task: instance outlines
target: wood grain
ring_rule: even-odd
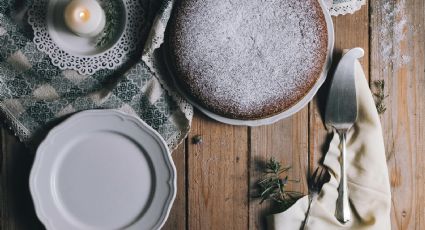
[[[196,135],[201,135],[203,140],[201,144],[188,143],[188,166],[187,170],[188,184],[188,229],[246,229],[248,224],[248,131],[246,127],[233,126],[221,124],[205,117],[197,112],[192,123],[192,129],[189,140]]]
[[[371,63],[372,67],[371,72],[372,80],[384,79],[386,83],[386,93],[388,97],[386,101],[387,110],[381,117],[387,153],[390,179],[392,190],[392,229],[425,229],[425,197],[424,193],[425,157],[425,123],[423,119],[425,112],[425,96],[424,92],[425,86],[424,68],[425,36],[424,28],[425,22],[425,5],[423,0],[410,0],[408,1],[371,1],[371,48],[372,58]],[[393,53],[410,57],[410,61],[406,64],[400,66],[395,61],[400,57],[392,58],[387,56],[381,49],[386,47],[391,48]],[[407,25],[400,30],[401,21],[406,15]],[[383,26],[389,26],[390,33],[383,33]],[[400,31],[405,35],[407,39],[399,39]],[[396,15],[393,17],[388,17],[389,12]],[[383,8],[384,3],[388,6],[389,10]]]
[[[34,155],[19,142],[16,137],[8,133],[9,132],[1,128],[1,146],[0,163],[1,163],[0,174],[0,230],[32,230],[45,229],[37,219],[30,194],[28,184],[30,171],[34,157]]]
[[[183,142],[177,149],[173,151],[172,155],[173,159],[177,172],[177,192],[176,197],[168,218],[165,224],[162,229],[165,230],[186,229],[186,196],[186,154],[185,143]]]
[[[290,182],[287,189],[291,191],[296,191],[307,195],[307,184],[306,179],[307,175],[308,163],[308,109],[305,108],[293,116],[272,125],[251,128],[250,135],[250,141],[251,145],[250,154],[250,187],[251,193],[249,215],[249,229],[266,229],[265,217],[273,212],[273,209],[267,201],[260,205],[258,199],[251,198],[255,193],[255,184],[263,176],[262,172],[264,169],[264,162],[272,157],[281,162],[284,167],[290,166],[291,170],[287,174],[290,179],[295,180],[299,180],[299,182]]]

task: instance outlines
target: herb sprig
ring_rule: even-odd
[[[120,19],[120,10],[118,10],[122,7],[120,6],[118,1],[116,0],[110,0],[106,1],[102,1],[98,2],[102,5],[102,7],[105,13],[105,20],[106,20],[104,29],[99,36],[97,40],[96,46],[101,47],[109,43],[114,37],[119,29],[121,20]]]
[[[375,91],[373,94],[375,98],[375,105],[379,114],[383,114],[387,109],[385,104],[385,100],[388,96],[389,95],[385,95],[385,81],[383,80],[377,80],[373,82],[373,85],[375,89]]]
[[[260,204],[265,201],[269,200],[278,205],[279,212],[285,210],[295,203],[296,200],[302,196],[302,193],[287,190],[286,185],[291,181],[295,181],[288,179],[287,175],[282,178],[282,174],[288,171],[292,167],[283,167],[280,162],[276,161],[274,158],[270,158],[268,162],[266,162],[264,170],[264,178],[257,182],[258,190],[257,198],[260,198]]]

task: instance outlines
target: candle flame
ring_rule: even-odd
[[[88,21],[90,17],[90,12],[86,9],[84,9],[80,11],[78,15],[80,19],[84,22],[87,22]]]

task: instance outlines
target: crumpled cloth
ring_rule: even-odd
[[[358,105],[358,119],[347,135],[347,171],[349,196],[352,221],[346,224],[341,224],[334,216],[338,194],[337,190],[340,178],[339,149],[340,140],[339,135],[335,132],[324,160],[324,164],[329,170],[331,178],[323,187],[317,198],[312,201],[310,216],[305,229],[323,230],[344,229],[369,230],[384,230],[391,229],[390,211],[391,207],[391,198],[390,185],[382,132],[380,121],[371,92],[368,85],[360,63],[356,60],[356,85]],[[290,229],[300,229],[307,213],[309,200],[308,196],[304,196],[285,212],[269,216],[269,229],[285,230]]]
[[[0,2],[0,112],[2,119],[22,141],[31,144],[38,144],[34,140],[40,137],[49,124],[54,123],[70,114],[83,110],[94,109],[117,109],[133,115],[138,116],[160,133],[172,150],[187,136],[189,131],[193,112],[192,106],[175,94],[172,86],[165,87],[160,76],[156,76],[140,58],[132,58],[133,62],[129,66],[127,62],[116,70],[101,70],[92,75],[82,75],[72,70],[61,70],[52,64],[48,56],[37,49],[33,41],[33,29],[28,25],[26,13],[32,1],[28,0],[6,0]],[[144,35],[149,33],[153,20],[157,14],[162,14],[163,5],[168,1],[140,0],[147,13]],[[150,43],[146,42],[144,46],[149,47]]]

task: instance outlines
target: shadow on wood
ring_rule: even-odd
[[[1,163],[1,191],[0,195],[1,221],[0,229],[21,230],[31,229],[32,230],[45,229],[37,218],[30,193],[29,188],[29,178],[30,172],[34,158],[34,154],[29,150],[13,136],[2,129],[2,142]]]

